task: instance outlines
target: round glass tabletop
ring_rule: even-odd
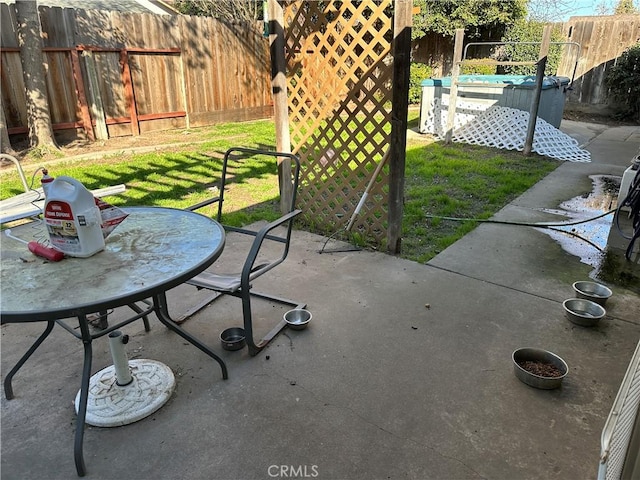
[[[173,288],[204,270],[218,258],[224,246],[225,236],[223,227],[215,221],[196,212],[158,207],[132,207],[123,209],[130,215],[107,237],[105,250],[87,258],[68,257],[59,262],[49,262],[30,253],[25,244],[3,235],[1,245],[0,279],[1,283],[0,310],[2,321],[33,321],[57,319],[113,308],[146,298],[153,294]],[[46,237],[45,225],[41,223],[33,223],[12,228],[12,235],[30,241]]]

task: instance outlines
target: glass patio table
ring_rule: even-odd
[[[13,399],[12,378],[58,324],[82,341],[84,348],[84,362],[79,398],[74,446],[74,457],[78,476],[84,476],[86,472],[82,447],[92,360],[92,341],[136,320],[143,319],[148,331],[147,315],[154,312],[160,322],[219,363],[223,378],[227,378],[226,364],[210,348],[179,326],[169,315],[166,292],[201,272],[215,262],[222,252],[225,241],[224,228],[217,222],[196,212],[158,207],[133,207],[122,209],[129,215],[107,238],[104,250],[88,258],[66,258],[59,262],[49,262],[29,252],[26,245],[6,235],[2,235],[0,277],[3,292],[0,298],[0,323],[47,322],[45,330],[6,376],[4,382],[5,397]],[[97,332],[90,325],[89,315],[127,306],[137,314]],[[30,241],[44,234],[44,225],[36,222],[12,228],[12,236]],[[76,318],[78,330],[70,327]],[[135,302],[143,302],[146,307],[140,308]]]

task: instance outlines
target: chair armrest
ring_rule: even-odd
[[[261,238],[260,245],[264,239],[270,231],[283,224],[291,220],[303,212],[301,209],[297,209],[284,215],[278,219],[263,226],[258,232],[256,236],[256,241],[254,241],[254,245],[259,238]]]
[[[220,201],[220,197],[218,196],[219,197],[214,197],[185,208],[185,210],[192,211],[199,209],[203,207]]]
[[[244,265],[241,277],[243,286],[248,286],[250,279],[259,276],[273,268],[284,261],[288,253],[290,237],[290,227],[285,239],[281,239],[285,245],[283,255],[277,260],[269,263],[254,271],[254,265],[263,242],[268,237],[268,233],[274,229],[292,220],[302,212],[302,209],[297,209],[284,215],[278,219],[263,226],[258,232],[252,244],[251,248]]]
[[[267,235],[269,232],[282,225],[290,221],[302,212],[302,209],[297,209],[284,215],[278,219],[265,225],[258,231],[255,238],[262,237],[261,243],[266,238],[272,239],[278,241],[284,242],[288,240]],[[256,242],[254,240],[254,245]]]

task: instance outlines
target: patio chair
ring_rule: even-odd
[[[178,320],[183,321],[221,296],[230,295],[241,299],[245,337],[250,356],[255,356],[287,325],[282,317],[269,332],[259,340],[254,340],[254,328],[252,314],[252,299],[257,298],[296,308],[304,308],[306,304],[253,290],[252,282],[282,263],[288,255],[294,218],[302,212],[295,208],[300,166],[299,158],[294,154],[237,147],[228,149],[224,156],[219,189],[216,196],[192,206],[188,210],[197,210],[208,205],[217,204],[217,221],[223,225],[226,232],[234,232],[253,237],[249,251],[241,267],[240,273],[232,274],[219,274],[206,271],[185,282],[200,289],[207,289],[215,292],[213,296],[191,309]],[[251,158],[266,157],[273,157],[273,168],[270,172],[277,172],[278,159],[282,159],[282,170],[286,172],[289,164],[291,173],[290,180],[293,189],[291,197],[279,218],[254,228],[230,226],[224,223],[225,201],[229,202],[234,192],[229,187],[244,181],[250,176],[246,161]],[[254,174],[265,175],[265,169],[261,165]],[[263,253],[268,245],[268,254]],[[280,185],[281,192],[284,185]]]

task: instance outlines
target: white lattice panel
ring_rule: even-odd
[[[433,99],[433,103],[429,107],[425,124],[426,131],[440,137],[444,137],[446,128],[448,113],[448,96],[443,99],[437,98]],[[459,128],[474,120],[479,115],[487,109],[487,105],[476,102],[467,102],[458,100],[456,104],[456,115],[454,119],[454,130]]]
[[[505,149],[523,151],[530,116],[529,112],[511,108],[498,106],[492,106],[485,110],[486,105],[462,101],[457,103],[452,140],[459,142]],[[536,153],[560,160],[576,162],[591,162],[590,152],[580,149],[577,141],[539,117],[537,119],[532,149]],[[448,111],[448,105],[442,104],[439,99],[435,99],[424,122],[425,131],[441,138],[445,136]]]

